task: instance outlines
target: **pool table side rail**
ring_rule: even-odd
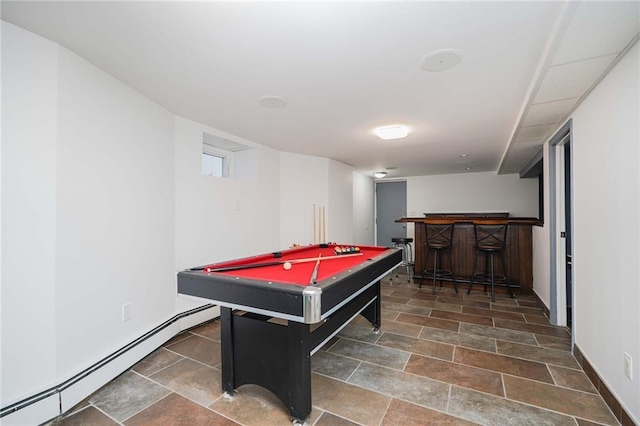
[[[304,292],[310,287],[273,282],[269,283],[259,280],[247,278],[241,278],[221,273],[209,273],[192,269],[178,272],[178,294],[206,299],[222,306],[303,323],[316,323],[344,304],[346,300],[354,297],[401,263],[403,255],[399,249],[388,249],[334,276],[321,281],[310,291]]]
[[[187,269],[193,271],[200,271],[208,268],[213,269],[220,268],[233,267],[238,266],[240,270],[243,265],[248,265],[262,263],[282,261],[284,262],[292,256],[303,257],[315,257],[314,252],[314,247],[326,248],[335,246],[333,244],[318,244],[320,245],[298,247],[274,252],[246,257],[232,260],[228,260],[194,267]],[[373,246],[373,248],[382,249],[385,247]],[[310,252],[307,254],[301,254],[306,252]],[[364,248],[369,246],[361,246]]]

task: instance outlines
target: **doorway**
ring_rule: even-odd
[[[556,325],[571,326],[575,314],[574,297],[574,286],[572,270],[573,262],[572,254],[573,242],[573,219],[572,182],[571,119],[551,138],[549,149],[550,177],[550,189],[551,253],[551,283],[550,300],[551,322]]]
[[[406,216],[407,195],[406,186],[406,181],[392,181],[390,182],[376,182],[375,192],[376,196],[376,244],[379,246],[392,246],[392,238],[406,236],[406,224],[402,223],[395,223],[396,220]]]

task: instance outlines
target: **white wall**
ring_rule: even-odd
[[[637,384],[640,373],[640,290],[638,284],[640,270],[640,231],[638,223],[640,208],[640,130],[639,126],[640,46],[636,45],[581,104],[572,115],[573,191],[574,246],[572,260],[573,282],[573,331],[576,345],[636,423],[640,421],[640,388]],[[534,289],[546,305],[550,307],[550,260],[549,163],[544,162],[545,199],[545,224],[543,228],[534,228]],[[623,375],[623,352],[631,354],[634,362],[633,382]],[[549,142],[544,145],[544,158],[549,158]]]
[[[472,173],[407,177],[407,213],[409,217],[423,217],[423,213],[479,212],[509,212],[512,217],[538,217],[538,182],[534,179],[520,179],[517,174],[499,175],[493,172]],[[415,230],[414,224],[408,223],[407,228],[407,236],[413,237]]]
[[[2,170],[3,174],[2,201],[4,207],[2,227],[2,406],[31,395],[68,378],[175,315],[173,144],[173,117],[170,113],[62,47],[9,24],[2,23],[3,145]],[[111,370],[93,375],[84,388],[76,386],[69,391],[75,396],[61,400],[64,410],[137,360],[129,357],[123,366],[114,365]],[[39,423],[56,414],[58,403],[56,395],[55,404],[35,405],[18,413],[29,412],[29,420],[2,419],[8,424]],[[131,320],[121,321],[122,303],[131,303]],[[146,355],[137,349],[137,357]]]
[[[550,250],[551,246],[550,225],[550,191],[549,187],[550,177],[548,161],[544,161],[543,174],[543,181],[545,184],[544,197],[543,226],[532,226],[533,286],[533,290],[549,310],[551,308],[551,296],[550,292],[551,280],[551,265]],[[549,145],[547,142],[543,147],[543,158],[549,159]]]
[[[330,213],[327,218],[327,241],[336,242],[340,244],[354,244],[353,203],[353,169],[349,166],[334,160],[329,160],[328,177],[328,205],[330,208]]]
[[[573,264],[574,278],[575,342],[607,385],[638,422],[640,418],[640,303],[639,271],[640,249],[639,215],[640,211],[640,175],[638,169],[640,154],[639,103],[640,73],[640,45],[636,44],[578,108],[573,115],[573,135],[574,235]],[[623,352],[632,354],[634,382],[623,375]]]
[[[279,196],[280,160],[278,151],[224,133],[184,118],[175,117],[175,180],[176,214],[175,231],[176,271],[191,267],[281,249],[278,244],[280,233],[280,200]],[[202,176],[202,136],[203,132],[229,139],[255,148],[255,176],[239,179]],[[252,176],[248,170],[242,176]]]
[[[64,48],[60,48],[58,75],[58,154],[56,254],[56,295],[58,362],[57,376],[65,376],[75,372],[89,360],[97,360],[113,351],[115,345],[122,345],[154,327],[174,314],[173,240],[174,233],[173,142],[173,116],[167,111]],[[121,319],[121,305],[130,302],[132,319],[123,323]]]
[[[56,119],[58,46],[44,39],[3,22],[2,27],[2,247],[2,304],[1,308],[2,346],[1,387],[2,405],[8,401],[44,387],[55,379],[56,359],[55,319],[56,227],[57,123]]]
[[[280,200],[281,248],[286,248],[294,244],[304,245],[321,242],[322,236],[320,230],[321,208],[324,208],[324,238],[326,242],[331,241],[349,244],[353,239],[353,169],[349,166],[329,159],[292,153],[280,152]],[[315,222],[314,219],[314,204],[315,206]]]
[[[412,217],[421,217],[426,212],[508,212],[515,217],[538,217],[538,185],[536,179],[520,179],[516,174],[506,175],[498,175],[493,172],[482,172],[480,173],[468,173],[428,176],[407,177],[407,207],[408,215]]]
[[[316,207],[316,233],[315,243],[320,242],[318,238],[319,230],[318,219],[320,215],[318,211],[321,206],[325,208],[325,217],[326,237],[329,238],[329,230],[330,220],[326,219],[332,214],[328,196],[329,188],[328,178],[329,168],[329,160],[325,158],[281,152],[280,157],[280,213],[281,235],[280,240],[281,248],[286,248],[294,244],[306,245],[314,242],[314,203]]]
[[[374,219],[374,214],[375,210],[374,203],[374,179],[353,171],[353,243],[363,245],[374,245],[374,228],[375,224]]]

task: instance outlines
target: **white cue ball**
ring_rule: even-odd
[[[290,270],[292,268],[292,264],[290,262],[286,262],[283,264],[283,268],[286,270]]]

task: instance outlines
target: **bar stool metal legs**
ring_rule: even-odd
[[[491,296],[492,302],[495,302],[495,288],[496,284],[506,285],[512,298],[513,292],[508,282],[506,270],[506,264],[504,256],[504,251],[506,247],[506,236],[508,225],[508,220],[485,220],[474,220],[475,252],[473,267],[470,283],[467,294],[470,294],[473,284],[477,281],[484,285],[484,291],[487,292],[487,285],[491,285]],[[478,256],[484,255],[485,265],[483,272],[478,272]],[[495,270],[495,258],[497,255],[500,259],[502,268],[502,274],[497,274]]]
[[[458,289],[454,271],[453,270],[453,266],[451,270],[445,270],[441,268],[443,251],[448,251],[450,265],[453,265],[453,261],[450,247],[445,249],[427,248],[426,251],[424,264],[427,265],[427,260],[429,251],[433,252],[433,269],[425,269],[422,274],[422,278],[418,287],[421,288],[425,278],[432,279],[432,294],[436,294],[436,281],[440,281],[441,285],[443,280],[452,280],[456,294],[458,293]]]
[[[413,238],[397,237],[399,238],[392,238],[392,242],[394,247],[402,249],[403,261],[399,266],[395,268],[392,274],[391,281],[393,280],[393,276],[398,277],[398,267],[405,267],[406,273],[408,277],[408,282],[411,282],[412,276],[411,271],[413,267],[413,255],[411,243],[413,242]]]
[[[487,292],[487,286],[490,285],[491,289],[491,298],[494,303],[496,299],[495,294],[495,287],[496,283],[506,285],[512,298],[514,296],[511,288],[508,284],[506,273],[502,274],[497,274],[496,271],[495,259],[496,255],[501,261],[502,271],[506,271],[506,266],[503,252],[496,252],[490,251],[484,252],[480,250],[477,250],[474,259],[474,265],[470,283],[467,294],[470,294],[473,283],[483,284],[485,293]],[[485,272],[477,273],[477,259],[482,253],[485,257]]]
[[[456,293],[458,293],[458,288],[454,272],[452,250],[453,230],[456,223],[446,220],[431,219],[424,222],[426,240],[425,245],[424,268],[419,286],[421,288],[425,278],[432,279],[432,294],[436,294],[436,281],[440,281],[441,285],[443,280],[452,280]],[[445,251],[449,253],[450,270],[445,270],[442,266],[442,256]],[[429,252],[433,252],[433,269],[427,268]]]

